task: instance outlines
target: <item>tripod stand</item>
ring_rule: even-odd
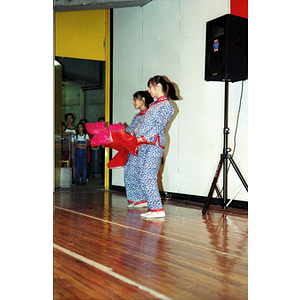
[[[229,132],[228,123],[228,93],[229,83],[228,79],[225,79],[225,84],[224,117],[223,140],[223,152],[221,155],[219,163],[216,171],[214,177],[208,196],[201,214],[205,214],[208,208],[212,201],[212,197],[215,190],[216,190],[218,197],[222,199],[223,198],[223,209],[227,209],[228,179],[228,159],[239,177],[247,192],[248,192],[248,186],[240,171],[237,166],[232,157],[229,153],[232,150],[228,146],[228,136]],[[219,177],[222,165],[223,165],[223,197],[222,196],[220,191],[217,186],[217,182]]]

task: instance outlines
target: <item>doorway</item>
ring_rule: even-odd
[[[55,60],[61,64],[62,68],[62,105],[61,122],[65,124],[65,115],[69,113],[73,114],[75,118],[73,125],[76,127],[81,120],[91,123],[97,122],[101,119],[105,120],[105,62],[101,61],[81,59],[60,57],[55,57]],[[104,183],[104,147],[90,148],[88,150],[88,179],[92,179],[94,186],[96,180],[103,189]]]
[[[62,67],[62,90],[61,119],[60,124],[65,123],[64,115],[71,112],[75,118],[73,125],[77,126],[81,119],[85,119],[91,123],[96,122],[101,118],[105,118],[106,124],[110,124],[110,17],[110,10],[100,10],[65,12],[61,12],[55,13],[55,59]],[[102,148],[102,155],[93,155],[97,152],[91,152],[93,156],[101,157],[100,170],[92,171],[103,180],[105,190],[109,188],[109,170],[104,167],[109,160],[110,155],[109,150]],[[92,168],[93,169],[94,164],[91,160]]]

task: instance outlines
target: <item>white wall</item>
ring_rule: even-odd
[[[178,88],[181,100],[174,102],[176,112],[168,127],[169,146],[166,150],[166,158],[163,176],[163,186],[165,191],[200,196],[207,196],[215,172],[223,149],[224,82],[208,82],[204,81],[206,22],[230,12],[230,0],[154,0],[148,4],[142,7],[114,9],[113,30],[113,122],[125,122],[130,123],[135,112],[132,103],[132,96],[135,91],[147,89],[147,82],[149,78],[155,75],[167,76]],[[248,92],[248,80],[244,84],[244,90],[238,130],[236,151],[234,159],[247,181],[248,166],[247,161],[248,138],[247,134]],[[231,130],[229,136],[229,147],[233,148],[233,140],[242,82],[229,83],[229,126]],[[242,185],[232,168],[229,170],[229,190],[228,197],[235,195]],[[123,179],[123,169],[119,169],[112,172],[112,185],[124,186]],[[247,201],[247,192],[243,189],[235,199]],[[222,175],[219,180],[219,185],[222,186]]]

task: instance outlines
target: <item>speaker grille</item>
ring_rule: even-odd
[[[215,76],[219,74],[223,71],[225,64],[225,47],[222,41],[216,40],[211,42],[211,46],[209,50],[208,57],[208,69],[212,76]],[[218,44],[217,46],[215,45]]]

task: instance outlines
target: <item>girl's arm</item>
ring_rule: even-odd
[[[173,104],[169,103],[166,105],[159,107],[157,105],[157,110],[150,113],[146,115],[145,116],[142,126],[141,126],[136,134],[138,138],[138,142],[145,142],[149,141],[154,138],[157,134],[159,134],[163,133],[165,129],[168,122],[172,116],[174,112]]]
[[[75,139],[75,147],[77,148],[81,148],[85,149],[89,146],[90,142],[89,139],[86,139],[85,143],[83,144],[77,144]]]
[[[71,138],[71,143],[74,143],[74,139],[75,133],[70,131],[68,132],[63,132],[63,136],[70,136]]]
[[[74,133],[72,132],[63,132],[63,135],[67,136],[68,135],[73,135],[74,137]]]
[[[138,114],[139,113],[135,114],[135,115],[132,121],[129,126],[125,129],[125,132],[131,134],[133,131],[136,125],[137,121],[136,117]]]

